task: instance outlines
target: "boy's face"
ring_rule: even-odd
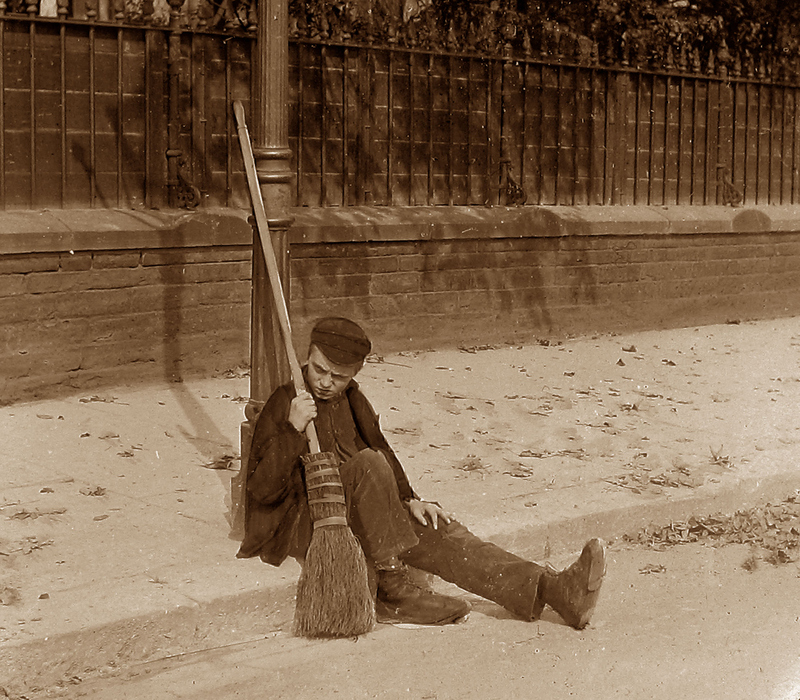
[[[312,345],[309,352],[307,378],[313,395],[319,400],[327,401],[338,396],[355,376],[361,368],[361,364],[351,365],[339,365],[330,361],[316,346]]]

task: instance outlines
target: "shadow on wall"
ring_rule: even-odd
[[[544,278],[538,264],[514,269],[493,269],[475,270],[475,288],[486,293],[487,305],[500,328],[508,327],[525,333],[540,332],[548,334],[553,331],[553,321],[548,305]]]
[[[449,308],[426,309],[426,313],[438,314],[438,332],[452,339],[453,333],[477,333],[477,338],[497,340],[501,335],[552,331],[553,322],[548,306],[547,292],[540,251],[535,248],[496,249],[491,241],[471,240],[441,245],[435,242],[426,242],[421,245],[422,260],[419,270],[421,274],[420,282],[423,299],[430,292]],[[469,338],[461,337],[459,342],[467,342]]]
[[[571,237],[557,238],[558,246],[559,267],[564,268],[569,284],[569,301],[575,305],[593,305],[597,303],[597,280],[594,266],[590,265],[588,259],[590,252],[586,247],[583,239],[575,239]]]
[[[98,200],[102,208],[126,207],[137,208],[145,204],[143,191],[132,192],[127,177],[113,177],[117,181],[116,196],[109,196],[98,180],[97,173],[97,160],[98,152],[88,150],[86,144],[76,139],[71,142],[70,152],[76,162],[85,172],[91,201]],[[114,166],[114,170],[120,173],[129,173],[139,171],[142,167],[141,156],[135,152],[119,129],[119,109],[115,106],[109,106],[105,111],[105,116],[107,123],[115,126],[115,136],[119,149],[119,155],[122,161]],[[115,152],[113,163],[117,160]]]

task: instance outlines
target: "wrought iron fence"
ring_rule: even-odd
[[[296,157],[297,201],[306,206],[392,205],[597,204],[792,204],[800,200],[800,126],[797,119],[798,86],[754,76],[733,76],[697,65],[686,65],[684,70],[660,71],[601,66],[590,61],[551,60],[434,53],[405,49],[366,48],[317,42],[295,42],[292,46],[292,144]]]
[[[247,203],[230,112],[232,99],[249,99],[252,38],[125,23],[11,16],[0,16],[0,95],[0,206],[6,209],[85,207],[138,209],[198,205],[243,206]]]
[[[493,54],[402,46],[364,46],[340,39],[310,40],[295,36],[290,43],[290,131],[297,203],[301,206],[559,204],[775,204],[800,202],[798,88],[793,74],[711,55],[702,63],[697,55],[664,56],[664,66],[600,65],[598,49],[577,44],[569,51],[547,39],[536,51],[528,44]],[[55,207],[142,208],[188,206],[249,206],[230,107],[234,98],[249,102],[254,41],[253,3],[237,2],[94,0],[43,0],[4,5],[0,0],[0,207],[7,209]]]

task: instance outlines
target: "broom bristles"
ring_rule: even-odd
[[[331,453],[314,453],[303,457],[310,516],[315,525],[298,584],[295,611],[295,634],[305,637],[344,637],[361,635],[371,630],[375,623],[374,601],[369,586],[367,564],[360,544],[347,524],[346,501],[335,455]]]
[[[370,631],[375,625],[375,608],[369,585],[366,562],[360,545],[350,529],[345,526],[328,526],[314,531],[298,583],[294,624],[296,635],[306,637],[347,637],[360,635]]]

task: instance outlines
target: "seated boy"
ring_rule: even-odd
[[[496,602],[524,620],[537,620],[547,604],[570,625],[581,630],[591,619],[605,572],[605,549],[598,539],[589,540],[577,561],[563,571],[530,562],[476,537],[435,503],[420,500],[412,488],[400,462],[381,431],[376,414],[354,380],[372,346],[361,326],[345,318],[325,318],[317,322],[311,334],[308,362],[303,369],[308,391],[296,396],[291,384],[277,388],[257,419],[247,468],[245,534],[238,557],[258,556],[267,563],[280,565],[288,555],[303,560],[312,532],[300,458],[309,451],[304,430],[313,419],[323,451],[336,454],[347,501],[348,523],[361,545],[375,580],[378,620],[423,624],[446,624],[466,617],[471,607],[461,598],[436,593],[409,575],[409,566],[434,574],[470,592]]]

